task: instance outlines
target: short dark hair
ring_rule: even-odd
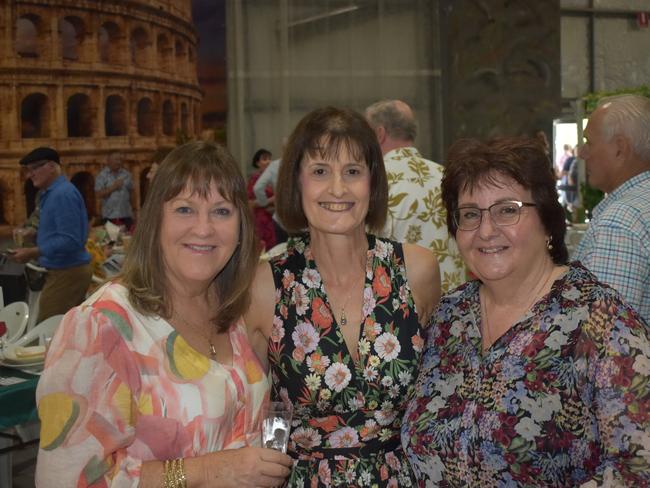
[[[200,196],[206,198],[213,182],[223,198],[234,204],[240,215],[239,243],[231,258],[214,280],[214,290],[218,299],[218,305],[212,320],[219,331],[225,331],[243,314],[249,305],[251,285],[259,254],[252,216],[249,209],[245,182],[238,165],[226,148],[217,144],[200,141],[194,141],[176,148],[167,155],[156,172],[139,217],[134,236],[125,257],[121,279],[129,291],[129,299],[137,310],[147,315],[159,315],[168,319],[173,312],[169,298],[160,238],[162,220],[163,204],[178,195],[187,187]]]
[[[327,107],[317,109],[307,114],[298,124],[290,136],[283,155],[278,176],[276,198],[276,210],[282,224],[286,231],[293,234],[302,232],[309,224],[302,208],[301,191],[299,181],[300,167],[305,156],[314,156],[330,158],[336,158],[341,147],[345,147],[356,159],[365,161],[370,173],[370,185],[371,189],[369,207],[365,222],[370,231],[375,232],[382,229],[387,217],[388,185],[381,149],[374,132],[362,115],[350,109],[344,108]]]
[[[256,151],[252,159],[252,166],[256,168],[259,168],[259,162],[262,157],[267,156],[271,158],[272,154],[269,150],[262,148]]]
[[[449,150],[442,182],[442,199],[447,211],[447,224],[450,234],[456,237],[457,228],[453,215],[457,208],[459,195],[464,191],[471,191],[484,184],[495,182],[495,176],[504,176],[512,179],[531,192],[532,198],[541,221],[551,240],[552,248],[549,252],[555,264],[565,264],[568,260],[568,252],[564,241],[566,230],[565,213],[558,199],[556,180],[542,144],[535,139],[523,137],[503,137],[484,142],[474,139],[459,140]]]

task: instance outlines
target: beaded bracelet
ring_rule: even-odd
[[[184,459],[183,457],[172,460],[164,460],[164,467],[162,488],[187,488],[186,477],[184,466]]]

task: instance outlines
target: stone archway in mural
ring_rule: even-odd
[[[89,220],[93,220],[96,215],[97,215],[95,201],[94,176],[89,172],[84,171],[74,174],[70,180],[73,185],[79,190],[84,200]]]
[[[24,184],[23,189],[25,201],[26,214],[28,218],[32,214],[36,208],[37,204],[37,198],[38,190],[32,183],[31,179],[27,178]]]

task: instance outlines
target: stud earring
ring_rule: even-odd
[[[546,240],[546,246],[549,252],[550,251],[553,249],[552,241],[552,237],[550,236],[548,236]]]

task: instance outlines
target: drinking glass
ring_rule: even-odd
[[[280,451],[286,453],[289,437],[293,408],[290,403],[280,402],[269,402],[264,412],[261,431],[262,441],[262,447],[275,449]]]

